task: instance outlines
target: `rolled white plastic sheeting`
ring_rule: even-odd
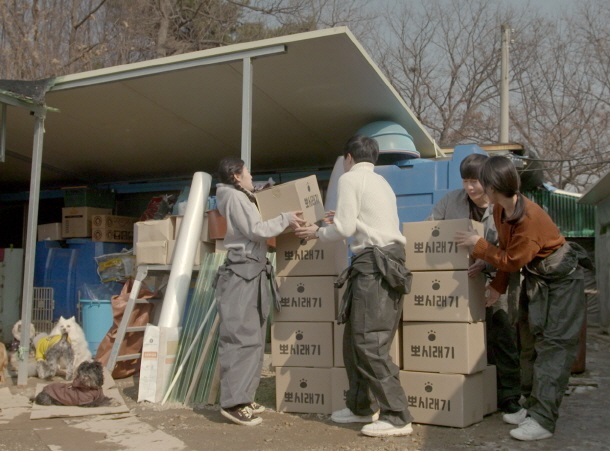
[[[196,172],[193,177],[185,213],[180,228],[180,232],[176,240],[168,284],[166,289],[161,312],[158,327],[174,327],[179,326],[184,312],[193,270],[195,254],[201,237],[205,207],[210,190],[212,178],[209,174],[202,172]]]

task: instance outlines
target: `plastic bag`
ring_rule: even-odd
[[[140,216],[139,221],[156,220],[163,219],[172,212],[172,208],[176,201],[176,196],[172,194],[173,195],[169,195],[165,194],[167,195],[155,196],[150,200],[146,209],[144,213]]]
[[[188,199],[190,191],[190,187],[185,186],[181,191],[172,209],[172,215],[179,216],[184,216],[188,202]]]
[[[82,288],[81,299],[90,300],[106,300],[110,299],[114,296],[119,294],[121,290],[121,286],[117,284],[93,284],[83,283],[81,287]],[[116,289],[118,286],[118,290]]]
[[[119,253],[107,254],[95,257],[95,260],[97,264],[97,271],[102,283],[113,282],[124,282],[135,277],[136,262],[133,253],[133,248]]]

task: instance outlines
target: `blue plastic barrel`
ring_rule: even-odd
[[[89,349],[95,358],[98,347],[102,340],[108,332],[113,323],[112,306],[110,300],[86,300],[80,299],[83,327]]]

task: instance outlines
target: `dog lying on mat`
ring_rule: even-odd
[[[111,399],[104,395],[102,387],[104,382],[103,368],[102,363],[95,361],[81,363],[76,370],[74,380],[70,383],[63,383],[59,382],[48,384],[34,399],[35,403],[41,405],[57,405],[70,406],[91,407],[106,406],[111,404]]]

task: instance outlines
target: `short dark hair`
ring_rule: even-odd
[[[486,154],[473,153],[464,158],[460,164],[460,173],[462,179],[466,179],[479,180],[479,176],[481,168],[486,160],[489,158]]]
[[[351,137],[346,144],[344,150],[343,155],[345,158],[349,154],[351,155],[355,163],[368,162],[374,164],[378,161],[379,149],[378,142],[374,139],[363,135],[358,134]]]
[[[513,224],[519,221],[525,213],[523,197],[520,193],[520,177],[513,162],[506,157],[496,155],[488,158],[484,163],[481,169],[479,180],[484,189],[491,187],[498,193],[506,197],[511,197],[518,194],[517,202],[513,215],[506,222]]]

